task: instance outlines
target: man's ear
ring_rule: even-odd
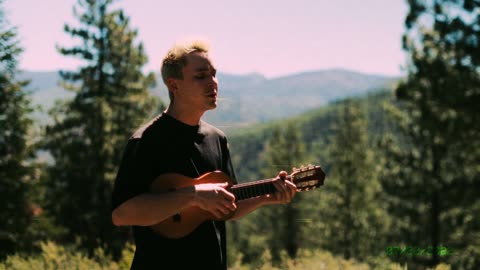
[[[178,88],[177,81],[173,78],[168,78],[167,81],[167,87],[168,91],[172,93],[172,94],[176,94],[175,93]]]

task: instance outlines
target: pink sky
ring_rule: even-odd
[[[404,30],[403,22],[407,9],[405,0],[308,0],[286,1],[265,0],[221,1],[206,0],[200,1],[185,1],[123,0],[118,2],[113,6],[123,8],[126,15],[130,17],[132,26],[139,31],[138,41],[142,41],[149,57],[149,62],[146,66],[146,70],[157,70],[161,59],[169,47],[178,39],[192,35],[209,37],[212,45],[212,54],[220,72],[239,74],[258,72],[269,77],[279,76],[298,72],[334,68],[344,68],[371,74],[394,75],[403,75],[401,68],[405,62],[405,55],[401,48],[401,36]],[[4,4],[10,23],[19,27],[19,34],[24,51],[20,63],[21,69],[40,71],[76,68],[80,62],[60,55],[55,49],[56,44],[66,45],[79,44],[62,31],[64,22],[75,22],[72,13],[72,8],[76,1],[72,0],[5,0]]]

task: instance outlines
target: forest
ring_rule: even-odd
[[[293,116],[283,114],[271,119],[263,118],[262,98],[256,101],[259,111],[224,108],[222,121],[243,122],[256,116],[258,121],[226,130],[233,164],[239,181],[243,182],[274,177],[281,169],[292,173],[292,168],[310,164],[320,165],[326,173],[324,185],[317,189],[298,193],[290,204],[263,207],[240,220],[227,222],[228,269],[480,269],[480,110],[480,0],[443,0],[431,1],[409,0],[401,46],[408,56],[408,75],[370,89],[365,93],[342,97]],[[59,83],[70,97],[53,101],[49,110],[33,104],[29,84],[18,67],[23,50],[17,27],[9,23],[0,0],[0,218],[0,269],[129,269],[135,249],[130,228],[113,226],[111,218],[111,193],[126,141],[136,128],[164,110],[169,101],[151,93],[161,79],[153,73],[145,74],[142,68],[148,60],[136,29],[131,29],[129,16],[120,9],[112,9],[112,0],[79,0],[75,7],[79,26],[64,25],[64,32],[78,42],[74,47],[58,47],[58,54],[83,60],[85,65],[74,71],[61,70]],[[276,85],[278,102],[291,102],[281,94],[295,89]],[[39,121],[33,116],[39,113],[47,114],[49,121]]]

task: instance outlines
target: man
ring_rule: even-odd
[[[163,61],[161,70],[163,80],[169,90],[170,104],[166,111],[135,132],[128,141],[117,177],[113,194],[113,204],[112,221],[117,226],[133,226],[133,232],[136,244],[136,250],[131,269],[188,269],[192,265],[199,269],[226,269],[225,221],[205,221],[187,236],[174,239],[163,237],[153,231],[151,226],[170,218],[185,209],[195,206],[211,213],[217,218],[234,211],[233,219],[238,219],[259,207],[267,204],[288,203],[295,196],[296,186],[286,178],[287,172],[280,172],[274,183],[276,193],[236,202],[234,195],[227,190],[227,184],[202,184],[165,193],[150,192],[150,185],[159,175],[173,172],[194,178],[211,171],[222,170],[236,183],[234,171],[231,163],[227,141],[223,132],[200,119],[207,110],[215,109],[217,105],[218,84],[215,67],[208,55],[208,45],[200,41],[192,41],[184,44],[178,44],[169,51]]]

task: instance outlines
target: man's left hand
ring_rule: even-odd
[[[267,195],[268,202],[274,204],[286,204],[291,202],[296,193],[296,188],[295,184],[291,182],[291,177],[286,171],[281,171],[275,179],[273,183],[276,189],[275,193]]]

